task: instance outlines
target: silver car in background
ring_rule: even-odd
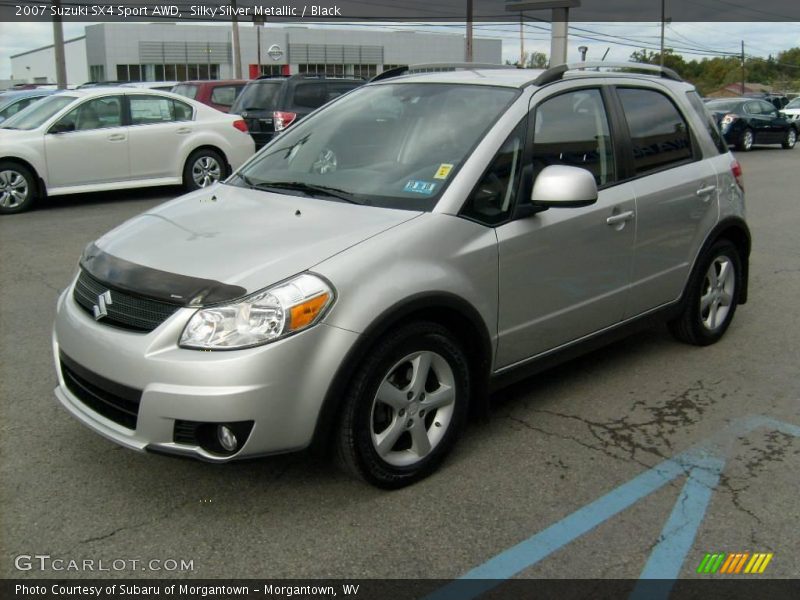
[[[416,481],[434,471],[459,437],[469,413],[484,410],[489,391],[657,320],[666,321],[679,340],[703,346],[720,340],[747,294],[749,239],[740,169],[692,86],[667,69],[625,63],[626,72],[587,71],[584,64],[539,71],[440,66],[435,73],[391,73],[332,102],[278,137],[223,183],[183,196],[129,220],[86,247],[75,279],[59,299],[52,343],[59,383],[55,395],[74,417],[101,435],[131,449],[183,455],[217,462],[315,447],[333,449],[344,467],[373,484],[394,489]]]

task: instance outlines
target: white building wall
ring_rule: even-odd
[[[393,65],[438,62],[462,62],[464,58],[464,35],[452,33],[416,33],[403,31],[373,30],[366,28],[339,29],[287,26],[264,26],[261,33],[262,64],[289,64],[289,44],[383,46],[383,64]],[[78,84],[91,80],[89,66],[103,65],[105,80],[117,79],[117,64],[140,64],[139,41],[164,42],[231,42],[231,29],[227,26],[132,23],[106,23],[86,26],[86,37],[65,44],[68,84]],[[55,83],[55,65],[53,48],[49,47],[12,58],[12,72],[15,80],[33,81],[37,77],[47,78],[47,82]],[[243,77],[248,78],[249,66],[257,63],[256,30],[251,24],[241,23],[240,31]],[[502,63],[502,42],[498,39],[475,38],[474,43],[474,61],[485,63]],[[228,61],[220,63],[219,78],[232,78],[234,66]],[[267,56],[267,51],[272,44],[279,45],[285,56],[275,62]],[[292,73],[297,73],[297,64],[291,64]]]
[[[48,83],[56,83],[56,73],[54,48],[50,46],[42,49],[11,57],[11,66],[12,78],[17,82],[31,83],[35,82]],[[89,80],[86,55],[86,39],[82,37],[65,43],[65,54],[68,85],[78,85]]]

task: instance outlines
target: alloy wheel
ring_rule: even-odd
[[[710,331],[714,331],[724,324],[728,316],[734,296],[736,275],[734,266],[729,258],[725,256],[718,256],[710,265],[705,275],[700,300],[700,314],[704,327]]]
[[[30,192],[28,184],[24,176],[20,172],[13,170],[7,169],[0,172],[0,207],[11,209],[18,207],[26,201]]]
[[[194,163],[192,169],[192,176],[194,181],[198,187],[203,188],[215,183],[220,180],[222,172],[221,166],[217,160],[210,156],[200,156]]]
[[[455,376],[452,369],[443,357],[433,351],[421,351],[408,355],[391,367],[382,381],[373,400],[370,418],[370,432],[373,445],[380,458],[392,466],[401,467],[413,465],[427,457],[444,437],[452,421],[456,398]]]

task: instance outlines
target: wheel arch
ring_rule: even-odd
[[[738,303],[743,304],[747,303],[749,282],[749,257],[751,249],[751,236],[749,228],[744,220],[738,217],[729,217],[719,222],[710,232],[695,258],[691,273],[695,271],[698,262],[705,252],[714,244],[722,239],[726,239],[735,245],[739,252],[742,267],[741,284],[738,294]]]
[[[46,185],[38,169],[30,162],[22,158],[15,156],[0,156],[0,162],[9,162],[18,164],[29,170],[34,177],[36,186],[36,193],[39,198],[45,197],[47,193]]]
[[[471,415],[484,416],[487,412],[490,369],[492,358],[492,343],[488,328],[477,310],[462,298],[446,292],[435,292],[416,295],[400,301],[382,313],[359,337],[342,362],[328,389],[318,416],[311,447],[314,451],[323,452],[327,449],[338,420],[339,410],[347,388],[356,370],[368,353],[387,332],[404,323],[416,321],[429,321],[444,326],[459,343],[466,354],[469,362],[471,384],[470,389],[469,408]]]
[[[211,143],[205,143],[195,147],[188,152],[183,162],[183,165],[181,173],[182,175],[186,167],[190,158],[197,152],[201,150],[212,150],[220,155],[225,163],[225,173],[223,179],[231,174],[232,171],[229,159],[223,149],[216,145]]]

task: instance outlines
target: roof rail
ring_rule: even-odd
[[[383,72],[377,75],[369,81],[372,82],[391,78],[410,73],[419,72],[433,72],[480,69],[517,69],[516,65],[504,65],[488,63],[460,62],[454,62],[446,63],[427,63],[396,67]]]
[[[551,67],[526,84],[539,86],[563,79],[564,74],[569,71],[591,69],[611,68],[616,69],[624,69],[640,71],[655,72],[659,73],[662,77],[676,81],[683,81],[683,79],[672,69],[658,65],[653,65],[644,63],[624,62],[603,62],[597,61],[593,62],[589,62],[562,64]]]

